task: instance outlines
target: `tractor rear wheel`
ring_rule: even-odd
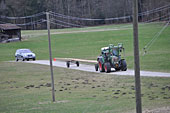
[[[107,73],[111,72],[111,67],[110,63],[106,63],[104,64],[105,70],[106,74]]]
[[[127,69],[127,64],[125,60],[121,60],[121,69],[122,71],[126,71]]]
[[[102,65],[101,61],[98,61],[98,64],[100,72],[104,72],[105,71],[104,68],[103,63]]]

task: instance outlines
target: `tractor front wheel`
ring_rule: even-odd
[[[106,74],[107,73],[111,72],[111,67],[110,63],[106,63],[104,64],[105,70]]]
[[[98,64],[100,72],[104,72],[105,70],[103,65],[100,60],[99,62],[98,60]]]
[[[122,71],[126,71],[127,69],[127,64],[125,60],[121,60],[121,69]]]

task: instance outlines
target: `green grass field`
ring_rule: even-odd
[[[105,74],[101,74],[79,71],[54,67],[55,90],[56,102],[52,104],[50,81],[51,83],[49,66],[46,66],[34,64],[28,64],[20,62],[3,62],[14,60],[14,54],[17,48],[30,48],[37,56],[37,60],[44,59],[49,59],[48,50],[48,44],[47,31],[43,30],[41,31],[21,31],[24,36],[32,35],[34,37],[26,38],[21,42],[10,43],[4,44],[0,44],[0,112],[10,112],[14,113],[19,112],[29,112],[31,113],[36,112],[75,113],[118,113],[131,113],[135,112],[135,100],[134,77],[128,76],[113,76]],[[126,57],[128,68],[133,68],[133,42],[132,27],[128,24],[122,24],[118,25],[100,26],[95,27],[55,30],[51,30],[51,33],[76,31],[110,29],[121,28],[125,26],[130,26],[131,29],[96,32],[68,33],[70,34],[55,34],[51,35],[52,43],[52,49],[53,57],[66,57],[88,59],[95,59],[100,53],[100,48],[112,43],[116,45],[118,43],[123,43],[126,51]],[[170,44],[170,28],[169,26],[164,30],[160,36],[151,47],[146,55],[143,55],[142,49],[153,37],[156,33],[160,31],[164,24],[160,23],[155,23],[151,24],[139,24],[139,34],[141,69],[144,70],[170,72],[170,50],[169,52]],[[142,103],[143,110],[148,109],[152,109],[170,106],[169,99],[170,101],[170,78],[152,77],[141,77],[142,95]]]
[[[67,58],[65,57],[88,59],[93,59],[95,60],[100,53],[100,48],[106,46],[107,46],[112,43],[116,45],[118,43],[123,43],[126,51],[126,58],[128,66],[128,68],[133,68],[133,36],[132,29],[127,29],[125,30],[118,30],[98,32],[75,33],[69,34],[55,34],[51,36],[52,40],[52,49],[53,57],[62,57]],[[170,72],[170,50],[169,52],[170,44],[170,32],[169,34],[170,27],[166,28],[162,33],[158,39],[153,44],[146,55],[143,56],[143,49],[146,44],[151,40],[156,33],[160,31],[164,24],[158,23],[156,24],[140,24],[139,27],[139,37],[140,49],[141,69],[144,70]],[[48,47],[48,40],[47,35],[43,35],[45,36],[39,36],[32,38],[28,38],[21,42],[12,43],[4,44],[0,44],[0,61],[5,61],[14,60],[14,54],[16,50],[16,49],[23,48],[29,48],[34,52],[36,53],[37,57],[37,59],[47,59],[49,58]],[[108,27],[106,26],[97,26],[99,27],[81,28],[76,28],[72,29],[74,31],[86,30],[103,29]],[[23,33],[21,34],[27,35],[31,35],[47,33],[47,32],[43,30],[44,31],[23,31]],[[108,29],[112,29],[121,27],[129,25],[130,24],[123,24],[121,25],[110,25],[109,24]],[[70,31],[72,30],[70,29],[66,29],[62,30],[52,30],[51,33],[60,32],[65,32]]]
[[[131,113],[135,112],[135,98],[134,81],[134,77],[128,76],[112,76],[105,74],[100,74],[78,71],[67,69],[54,67],[55,90],[56,102],[54,103],[51,102],[52,98],[51,95],[50,78],[49,67],[41,65],[28,64],[20,62],[18,63],[2,63],[1,61],[0,70],[0,112],[10,112],[14,113],[19,112],[38,113],[42,112],[47,113],[82,113],[107,113]],[[142,96],[143,110],[148,109],[170,106],[169,100],[170,98],[170,90],[167,89],[170,88],[170,78],[158,78],[142,77],[141,81],[142,89]]]

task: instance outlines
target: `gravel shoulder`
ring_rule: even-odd
[[[78,67],[74,64],[70,66],[69,70],[70,69],[78,70],[82,71],[91,72],[100,73],[99,71],[97,72],[95,70],[94,65],[82,64],[80,62],[80,66]],[[156,77],[170,77],[170,73],[158,72],[144,71],[140,71],[141,76]],[[134,76],[134,70],[129,69],[126,71],[122,71],[114,72],[114,71],[113,69],[111,73],[107,73],[107,74],[114,75],[125,75]],[[46,65],[50,65],[49,60],[37,60],[35,61],[25,61],[25,63],[41,64]],[[61,61],[57,60],[55,61],[53,61],[53,66],[65,68],[68,68],[66,67],[66,63],[65,61]]]

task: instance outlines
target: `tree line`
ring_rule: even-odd
[[[103,19],[110,18],[115,17],[113,18],[120,17],[125,17],[131,15],[132,15],[132,9],[133,3],[132,5],[132,0],[0,0],[0,15],[3,15],[12,17],[16,17],[32,15],[38,13],[45,11],[50,11],[62,14],[76,17],[87,18],[91,18],[95,19],[96,18]],[[138,6],[139,10],[139,14],[140,13],[152,10],[170,4],[170,0],[139,0]],[[65,20],[67,19],[64,20],[70,23],[79,24],[80,24],[84,26],[95,25],[107,24],[118,23],[124,23],[131,22],[133,18],[123,18],[125,19],[118,20],[104,21],[106,20],[96,21],[84,21],[70,20]],[[168,7],[167,9],[161,10],[157,12],[149,14],[150,15],[143,15],[139,16],[139,21],[146,21],[150,19],[159,18],[159,20],[161,20],[162,15],[168,15],[164,17],[164,18],[168,16],[170,10]],[[0,18],[1,21],[16,23],[18,23],[17,20],[13,21],[8,20],[4,20]],[[22,22],[26,22],[30,20],[25,20]],[[21,22],[20,19],[19,22]],[[57,19],[59,18],[54,18]]]

